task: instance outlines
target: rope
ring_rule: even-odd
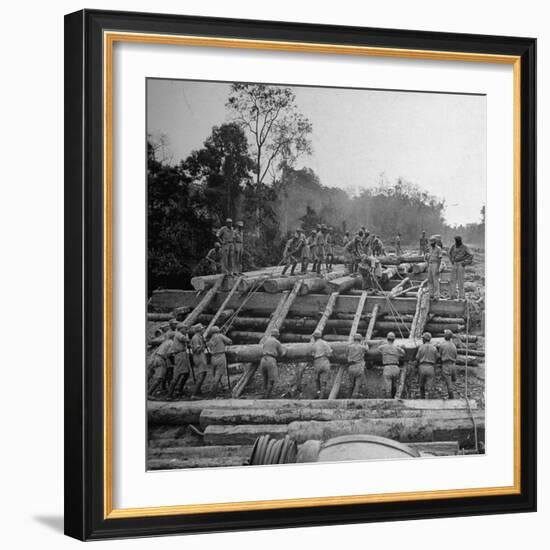
[[[393,318],[397,323],[397,328],[399,332],[402,339],[404,339],[403,333],[399,324],[399,322],[402,324],[404,329],[406,330],[406,325],[398,311],[392,303],[390,299],[386,293],[382,290],[381,286],[375,276],[373,275],[373,279],[385,298],[388,304],[388,307]]]

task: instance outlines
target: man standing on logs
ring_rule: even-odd
[[[177,330],[174,334],[170,351],[174,365],[173,377],[169,392],[169,397],[174,399],[176,392],[180,397],[183,393],[183,390],[190,374],[189,352],[188,347],[189,346],[188,325],[184,323],[178,323]]]
[[[440,299],[440,292],[439,275],[442,258],[442,248],[438,245],[436,236],[431,236],[429,240],[430,244],[429,249],[425,256],[428,264],[428,285],[431,299]]]
[[[450,295],[451,299],[456,299],[457,283],[458,285],[458,297],[461,301],[465,299],[464,286],[464,280],[465,266],[473,264],[473,255],[465,244],[463,244],[461,236],[455,236],[454,238],[455,242],[449,250],[449,258],[452,266],[451,270],[450,291]]]
[[[327,272],[333,271],[332,269],[334,258],[334,243],[333,228],[328,226],[326,233],[325,240],[325,246],[326,264]]]
[[[382,241],[379,236],[380,235],[375,235],[374,239],[372,243],[372,251],[374,256],[381,256],[385,255],[385,250]]]
[[[219,229],[216,236],[221,245],[221,264],[223,273],[230,274],[233,272],[234,256],[234,235],[233,222],[231,218],[227,218],[225,222],[226,224]]]
[[[365,354],[368,350],[368,344],[361,342],[362,338],[359,333],[355,333],[353,339],[353,343],[350,344],[347,357],[348,363],[348,370],[351,386],[350,398],[358,398],[360,390],[362,385],[367,386],[367,380],[365,372]]]
[[[173,334],[165,333],[168,335],[165,339],[152,354],[151,360],[149,365],[153,372],[150,381],[150,385],[148,393],[149,397],[153,397],[156,391],[164,385],[166,381],[167,370],[169,363],[169,355],[171,350]]]
[[[193,333],[190,345],[192,354],[193,362],[195,368],[196,384],[191,399],[197,399],[197,397],[201,392],[202,385],[206,377],[208,368],[206,352],[207,352],[207,347],[204,338],[204,327],[200,322],[192,327]]]
[[[426,236],[426,231],[423,230],[419,241],[419,251],[420,255],[425,255],[428,251],[428,240]]]
[[[244,224],[242,221],[238,221],[234,233],[234,264],[233,269],[236,274],[242,274],[243,267],[242,266],[242,262],[244,247],[244,235],[243,230]]]
[[[279,379],[278,370],[277,359],[284,357],[286,351],[278,339],[280,333],[278,329],[273,329],[262,345],[262,356],[259,367],[263,377],[264,393],[264,399],[268,399],[271,395],[274,386]]]
[[[299,229],[300,249],[301,273],[304,274],[307,272],[307,268],[310,260],[311,255],[309,241],[306,237],[303,229]]]
[[[444,341],[440,344],[438,349],[441,362],[441,369],[442,377],[447,388],[449,399],[454,399],[454,386],[457,376],[456,362],[457,358],[457,349],[452,340],[453,333],[450,329],[445,329],[444,334]]]
[[[401,256],[402,255],[401,240],[401,236],[400,232],[398,232],[395,238],[395,252],[397,256]]]
[[[399,382],[400,374],[400,361],[404,358],[406,353],[404,348],[395,344],[395,335],[392,331],[387,334],[387,343],[380,346],[379,349],[382,356],[383,370],[383,376],[385,384],[386,396],[392,400],[395,396]]]
[[[313,362],[316,384],[316,398],[321,399],[325,399],[328,395],[327,390],[328,380],[330,373],[330,358],[333,352],[332,348],[330,346],[322,337],[322,333],[316,330],[313,334],[314,342],[312,348]]]
[[[316,231],[313,229],[310,234],[306,239],[306,243],[308,251],[308,256],[311,261],[312,259],[312,271],[315,271],[316,265],[316,244],[315,246],[316,240]],[[302,272],[307,273],[307,266],[305,272],[302,264]]]
[[[283,256],[283,261],[285,264],[282,273],[283,276],[291,265],[291,270],[290,275],[294,275],[295,270],[298,261],[296,255],[298,252],[299,242],[299,238],[297,230],[287,241],[284,249]]]
[[[435,376],[435,365],[439,359],[439,353],[435,345],[431,344],[431,333],[425,332],[422,336],[423,343],[419,347],[416,354],[416,361],[418,369],[420,392],[420,398],[425,399],[427,394],[430,398],[431,396],[433,383]]]
[[[213,248],[210,249],[205,258],[208,263],[209,268],[212,273],[215,274],[221,273],[222,269],[221,260],[222,262],[221,244],[218,242],[216,242]]]
[[[344,258],[345,264],[351,274],[352,271],[353,263],[352,255],[347,245],[352,241],[349,231],[346,231],[344,235],[342,244],[344,252]]]
[[[362,290],[367,290],[374,289],[378,286],[376,283],[375,269],[377,260],[376,261],[374,257],[363,254],[360,262],[358,265],[358,270],[362,278]]]
[[[211,355],[210,360],[212,371],[213,381],[211,393],[213,397],[216,395],[219,384],[223,376],[229,377],[228,376],[226,353],[226,346],[231,345],[233,340],[222,334],[218,326],[213,326],[210,331],[210,337],[208,343],[208,349]]]
[[[315,255],[316,261],[315,270],[320,277],[321,273],[321,266],[325,259],[325,239],[326,227],[323,223],[319,228],[316,234],[315,247]]]
[[[345,251],[348,252],[351,257],[350,273],[354,273],[357,272],[359,262],[361,257],[362,249],[361,245],[362,235],[360,230],[345,246]]]

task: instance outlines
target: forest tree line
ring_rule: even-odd
[[[299,112],[291,89],[264,85],[233,84],[226,105],[232,120],[214,127],[202,147],[177,163],[163,154],[169,145],[163,136],[148,136],[148,291],[160,288],[188,288],[190,277],[206,272],[204,257],[215,242],[215,234],[226,218],[244,221],[245,243],[243,266],[245,270],[276,264],[280,258],[284,244],[290,233],[298,228],[309,231],[320,223],[333,226],[337,244],[346,231],[354,231],[364,225],[390,246],[398,231],[405,246],[416,245],[422,229],[429,234],[439,233],[447,243],[455,233],[462,234],[466,243],[484,245],[485,211],[481,210],[479,223],[450,227],[445,220],[445,202],[402,178],[390,183],[382,175],[377,183],[353,195],[342,189],[323,184],[311,168],[296,168],[297,160],[311,153],[311,122]]]

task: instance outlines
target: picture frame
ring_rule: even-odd
[[[536,271],[536,39],[508,37],[212,18],[158,14],[84,10],[65,16],[65,532],[69,536],[84,540],[368,522],[536,511],[536,353],[537,302]],[[325,495],[320,497],[188,505],[117,508],[113,506],[113,379],[115,366],[113,360],[113,259],[118,253],[113,248],[113,165],[117,163],[113,149],[113,82],[117,68],[113,66],[113,45],[122,42],[262,50],[276,52],[406,59],[512,65],[514,85],[514,185],[514,268],[514,296],[507,297],[514,302],[514,484],[501,487],[346,496]]]

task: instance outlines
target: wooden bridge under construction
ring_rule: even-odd
[[[390,437],[397,441],[431,446],[432,454],[454,454],[461,449],[479,450],[485,410],[475,401],[467,398],[451,400],[426,400],[423,406],[408,398],[408,367],[403,368],[395,400],[379,399],[339,400],[348,346],[357,331],[369,344],[368,359],[375,365],[379,364],[378,347],[391,330],[408,353],[406,359],[411,361],[425,331],[431,332],[435,344],[447,328],[453,331],[459,354],[458,367],[466,374],[484,362],[484,351],[477,348],[477,336],[470,333],[466,300],[430,299],[426,278],[426,266],[423,256],[410,255],[380,257],[381,268],[376,288],[363,289],[363,278],[358,274],[350,274],[344,264],[336,264],[332,271],[318,276],[312,273],[282,276],[282,267],[269,267],[235,276],[211,275],[192,278],[190,290],[157,290],[148,301],[148,320],[151,324],[162,323],[173,317],[191,324],[201,322],[206,326],[205,337],[215,324],[234,341],[226,350],[232,376],[231,399],[204,400],[205,407],[186,401],[150,401],[148,405],[150,430],[149,468],[157,469],[183,467],[237,465],[248,462],[247,452],[258,437],[267,434],[274,440],[291,437],[296,444],[303,444],[306,438],[321,440],[340,435],[365,433]],[[331,360],[334,366],[329,399],[313,402],[303,399],[247,400],[247,388],[254,378],[261,356],[261,342],[275,328],[280,330],[280,339],[287,351],[284,361],[301,370],[311,360],[312,332],[320,330],[335,352]],[[448,283],[448,274],[441,273],[443,291]]]

